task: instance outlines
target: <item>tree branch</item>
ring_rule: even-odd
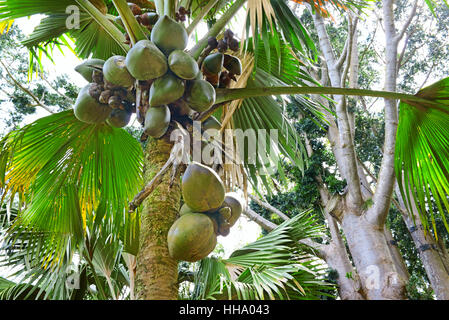
[[[278,226],[277,225],[266,219],[261,216],[252,210],[251,208],[247,207],[243,212],[250,220],[255,222],[265,230],[269,232],[276,228]]]
[[[337,69],[339,69],[340,70],[344,62],[346,61],[348,53],[349,40],[349,36],[346,40],[345,44],[339,59],[337,60],[336,65]]]
[[[18,80],[16,80],[10,71],[6,66],[2,60],[3,59],[0,59],[0,63],[3,67],[14,84],[17,87],[22,91],[28,95],[36,102],[36,106],[40,106],[48,112],[52,114],[54,113],[50,108],[42,103],[41,100],[28,89],[21,84]]]
[[[375,193],[372,199],[373,204],[366,213],[367,220],[379,227],[383,227],[390,208],[395,179],[395,172],[394,167],[396,138],[398,123],[398,113],[397,100],[388,98],[385,101],[385,137],[382,162]],[[383,3],[383,14],[385,26],[386,42],[386,60],[385,89],[391,91],[395,91],[397,84],[397,69],[398,47],[398,42],[394,40],[396,36],[395,25],[393,10],[393,0],[385,0]]]
[[[342,158],[339,164],[341,164],[340,170],[343,176],[348,182],[348,195],[351,199],[350,203],[357,207],[361,206],[362,200],[362,196],[360,188],[355,156],[355,152],[347,110],[346,98],[342,95],[336,95],[335,100],[337,101],[336,108],[338,131],[340,143],[338,147],[340,150],[339,154]],[[330,40],[325,28],[323,18],[316,11],[313,18],[319,39],[320,46],[328,66],[331,85],[336,88],[341,87],[342,81],[342,76],[336,66],[336,61]],[[348,47],[352,47],[352,43],[349,43]],[[348,65],[351,62],[347,61]]]
[[[417,8],[418,4],[418,0],[415,0],[415,2],[410,14],[407,20],[400,31],[399,32],[395,37],[394,40],[397,42],[399,42],[403,37],[408,28],[416,15]]]
[[[289,220],[290,218],[279,210],[274,207],[268,203],[265,202],[260,199],[256,196],[250,194],[249,197],[259,205],[263,208],[264,208],[277,215],[282,219],[285,221]]]
[[[75,102],[74,100],[70,98],[66,95],[61,92],[51,84],[51,83],[42,73],[41,76],[41,80],[42,78],[44,82],[60,96],[65,99],[69,101],[69,102],[73,104]]]

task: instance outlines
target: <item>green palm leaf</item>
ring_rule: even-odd
[[[310,216],[310,212],[303,212],[279,226],[267,235],[256,241],[234,252],[228,259],[222,260],[214,258],[206,258],[201,261],[195,283],[195,298],[200,299],[300,299],[316,299],[328,285],[316,278],[322,267],[316,264],[316,260],[307,254],[308,250],[304,246],[299,244],[299,240],[309,237],[318,237],[322,232],[321,227],[317,226],[314,219]]]
[[[119,54],[123,55],[128,50],[128,46],[124,44],[125,40],[124,36],[121,31],[112,24],[107,17],[97,10],[96,16],[91,13],[86,12],[84,7],[80,7],[79,1],[71,0],[54,1],[48,0],[19,1],[17,0],[0,0],[0,21],[4,21],[41,14],[46,15],[30,36],[23,43],[32,51],[32,57],[40,63],[40,58],[42,54],[51,57],[51,52],[55,46],[58,47],[63,45],[67,46],[72,50],[81,58],[88,58],[92,56],[96,58],[106,59],[113,55]],[[79,28],[69,29],[66,24],[70,14],[66,12],[67,7],[71,5],[76,5],[80,10],[80,24]],[[74,39],[75,46],[73,49],[65,37],[68,35]],[[35,63],[32,59],[31,66]]]
[[[449,190],[449,135],[448,131],[449,125],[449,77],[419,91],[417,96],[431,100],[434,104],[425,105],[403,101],[400,105],[400,119],[397,138],[395,168],[398,182],[403,198],[407,200],[409,211],[413,208],[412,198],[420,213],[421,221],[427,230],[431,223],[436,234],[435,215],[439,214],[449,233],[446,213],[449,208],[448,198]]]
[[[2,142],[3,149],[0,155],[0,161],[3,165],[0,187],[4,188],[4,195],[8,193],[13,197],[16,193],[27,204],[27,208],[19,215],[20,225],[28,226],[46,232],[68,235],[81,239],[87,216],[92,215],[103,198],[106,214],[110,216],[115,226],[124,226],[127,204],[138,191],[142,183],[142,173],[143,153],[140,146],[135,139],[124,130],[113,128],[103,124],[97,125],[88,125],[77,120],[71,111],[67,111],[40,119],[20,130],[9,134]]]

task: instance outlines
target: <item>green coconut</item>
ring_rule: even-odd
[[[118,109],[114,109],[106,121],[109,125],[115,127],[120,128],[124,127],[128,125],[130,121],[132,113],[129,112],[125,110]]]
[[[203,121],[202,123],[202,127],[203,131],[205,131],[211,129],[220,130],[221,128],[221,124],[214,116],[210,116],[210,117]]]
[[[93,82],[92,75],[94,70],[98,71],[102,71],[105,61],[101,59],[90,59],[85,61],[81,64],[75,67],[75,71],[79,73],[84,79],[90,83]]]
[[[195,79],[199,72],[199,68],[197,63],[194,58],[187,53],[181,50],[175,50],[169,55],[168,60],[168,64],[171,71],[179,77],[186,80],[191,80]]]
[[[237,195],[233,193],[227,193],[224,200],[222,207],[229,207],[231,210],[231,217],[227,220],[232,227],[237,221],[241,215],[243,210],[243,206]]]
[[[222,207],[224,208],[220,208],[217,212],[227,221],[232,217],[232,211],[230,207]]]
[[[223,203],[225,196],[225,189],[222,181],[215,171],[206,166],[196,162],[192,162],[187,168],[182,179],[182,193],[185,203],[196,212],[207,212],[219,208]]]
[[[165,106],[150,107],[147,112],[145,118],[145,124],[144,129],[147,134],[152,137],[157,139],[162,137],[167,131],[171,120],[171,116],[170,111],[168,107],[164,105]]]
[[[216,235],[214,231],[214,225],[212,221],[207,215],[199,213],[186,213],[176,220],[169,230],[167,238],[169,253],[173,259],[191,262],[196,262],[208,256],[214,249],[217,242]]]
[[[131,75],[137,80],[146,81],[158,78],[162,76],[167,72],[168,68],[167,60],[165,56],[158,48],[155,44],[148,40],[142,40],[137,42],[128,53],[126,57],[126,67]]]
[[[185,202],[181,207],[179,211],[180,216],[181,216],[187,213],[191,213],[194,212]]]
[[[122,56],[117,55],[110,58],[106,61],[103,67],[103,71],[104,79],[113,85],[120,87],[128,88],[134,85],[135,80],[129,72],[126,67],[126,58]]]
[[[213,74],[220,74],[223,68],[224,58],[224,54],[219,52],[217,53],[211,54],[206,57],[203,62],[203,67],[208,73]]]
[[[164,76],[157,79],[152,83],[150,90],[149,98],[149,102],[150,106],[157,106],[169,104],[181,98],[184,94],[185,88],[184,81],[169,73]]]
[[[77,119],[83,122],[92,124],[101,123],[105,121],[109,116],[113,110],[109,106],[105,104],[101,104],[89,94],[89,90],[92,85],[93,84],[89,84],[82,89],[79,93],[74,106],[74,113]]]
[[[151,33],[151,41],[163,52],[168,56],[172,51],[177,50],[183,50],[187,47],[188,41],[188,35],[186,29],[182,25],[178,23],[174,20],[166,15],[162,16],[154,26]]]
[[[242,65],[240,59],[234,56],[229,55],[225,55],[224,60],[224,67],[232,74],[237,75],[241,75],[242,73]]]
[[[188,82],[186,87],[185,100],[194,111],[201,112],[205,111],[215,104],[216,96],[216,92],[214,87],[208,82],[204,80],[194,80]]]

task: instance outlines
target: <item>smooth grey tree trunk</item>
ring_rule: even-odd
[[[337,116],[338,140],[330,141],[341,173],[348,183],[347,191],[342,200],[344,206],[339,219],[349,247],[352,258],[361,281],[364,296],[368,299],[404,299],[407,279],[402,260],[395,250],[389,247],[389,243],[385,233],[385,221],[390,205],[394,182],[394,169],[390,161],[394,154],[395,136],[397,128],[397,109],[395,101],[386,101],[386,136],[384,157],[380,175],[384,180],[379,184],[373,197],[373,204],[367,211],[362,205],[366,198],[366,194],[362,189],[364,179],[360,175],[360,170],[355,152],[352,120],[348,113],[345,97],[334,97],[337,102],[336,112]],[[328,66],[330,83],[334,87],[339,87],[345,84],[345,80],[347,69],[344,70],[342,79],[340,59],[336,59],[325,28],[323,18],[315,13],[314,20],[320,42],[320,46]],[[352,72],[357,69],[356,57],[348,53],[347,58],[347,64],[354,64],[350,77],[354,85],[356,75]],[[397,44],[392,44],[387,41],[387,56],[392,57],[397,51]],[[387,75],[392,70],[396,71],[396,59],[387,64]],[[386,86],[395,88],[396,84],[387,79]],[[350,47],[347,51],[353,53],[354,44],[349,41]],[[384,5],[389,5],[387,0]],[[384,9],[384,13],[389,11]]]
[[[419,217],[417,209],[414,203],[412,203],[411,213],[414,215],[413,219],[407,210],[404,202],[397,185],[395,187],[396,194],[399,200],[400,210],[405,224],[408,229],[418,251],[425,270],[430,283],[438,300],[449,300],[449,267],[447,261],[447,251],[443,244],[442,246],[437,243],[431,234],[424,232],[423,227],[419,222]]]

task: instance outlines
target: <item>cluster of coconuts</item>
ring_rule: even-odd
[[[192,162],[187,168],[182,178],[182,194],[184,203],[179,212],[180,216],[171,227],[168,233],[168,247],[170,256],[175,259],[192,262],[198,261],[208,256],[214,249],[217,243],[217,235],[225,236],[229,235],[231,227],[236,223],[242,212],[243,208],[242,204],[237,196],[232,193],[225,193],[225,189],[222,181],[215,171],[206,166],[196,162]]]
[[[154,12],[143,12],[134,4],[129,5],[138,22],[149,32],[149,40],[142,40],[133,45],[126,56],[115,55],[106,60],[96,59],[87,60],[75,69],[90,83],[80,91],[74,107],[75,116],[81,121],[92,124],[106,123],[114,127],[123,127],[129,124],[132,113],[139,111],[146,135],[158,139],[165,135],[173,117],[187,117],[195,112],[204,112],[216,103],[216,88],[229,87],[231,79],[236,81],[236,77],[242,73],[241,62],[237,57],[227,54],[228,50],[237,51],[240,45],[230,30],[225,31],[222,39],[210,38],[207,47],[198,61],[185,51],[188,41],[188,35],[184,26],[166,15],[160,17]],[[231,193],[226,194],[224,185],[217,173],[210,168],[194,161],[187,167],[182,179],[182,192],[184,203],[180,211],[180,217],[172,226],[168,234],[168,246],[170,254],[174,259],[194,262],[202,259],[215,249],[218,235],[227,236],[242,213],[243,207],[237,197]],[[221,129],[221,123],[212,116],[202,122],[202,130]],[[176,18],[181,21],[188,11],[180,9]]]
[[[97,59],[88,60],[75,69],[91,83],[80,91],[74,107],[75,115],[79,120],[89,123],[99,123],[106,122],[113,127],[123,127],[128,124],[132,113],[136,111],[136,87],[147,88],[142,96],[147,99],[143,104],[147,106],[141,119],[146,134],[154,138],[160,138],[167,132],[172,116],[189,116],[193,111],[202,112],[214,105],[216,97],[215,89],[219,87],[228,87],[231,79],[236,80],[235,76],[241,74],[242,70],[241,62],[237,57],[224,53],[228,48],[238,49],[239,44],[229,29],[224,34],[224,38],[219,42],[214,38],[209,39],[209,45],[206,51],[207,55],[199,66],[197,61],[185,51],[188,41],[188,35],[184,26],[166,15],[160,17],[154,12],[143,13],[135,4],[130,4],[130,8],[142,25],[147,25],[150,32],[150,40],[141,40],[131,48],[126,56],[114,56],[105,61]],[[177,15],[189,13],[184,10]],[[227,46],[224,51],[223,43]]]

